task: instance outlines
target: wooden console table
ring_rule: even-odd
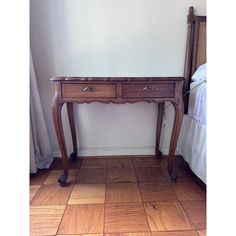
[[[164,108],[164,102],[168,101],[172,103],[175,109],[175,115],[171,139],[168,158],[168,172],[172,181],[176,181],[177,175],[173,168],[174,156],[183,117],[183,102],[182,97],[183,77],[108,77],[53,77],[52,79],[54,87],[54,95],[52,105],[53,118],[57,137],[61,152],[64,170],[62,175],[57,179],[63,187],[66,183],[69,172],[67,158],[67,154],[61,116],[61,109],[63,104],[67,102],[67,108],[73,144],[73,153],[69,156],[73,159],[77,159],[77,144],[73,108],[73,103],[89,103],[93,102],[110,103],[132,103],[141,102],[141,101],[158,103],[158,114],[156,132],[156,143],[155,154],[157,158],[161,158],[161,154],[159,147]]]

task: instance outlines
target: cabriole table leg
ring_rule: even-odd
[[[174,102],[171,103],[174,105],[175,111],[175,116],[174,121],[171,138],[169,153],[168,160],[168,172],[171,179],[171,181],[175,182],[176,181],[178,176],[177,175],[176,171],[174,169],[174,158],[178,140],[179,135],[182,123],[183,117],[183,101],[181,98],[178,103]]]
[[[155,151],[155,155],[157,159],[161,159],[162,157],[162,153],[159,149],[160,145],[160,141],[162,125],[164,110],[164,104],[166,103],[162,102],[160,103],[158,103],[158,115],[157,119],[156,134],[156,142]]]
[[[66,185],[67,178],[69,174],[69,170],[68,166],[67,157],[66,147],[63,129],[62,123],[61,112],[61,108],[63,104],[55,97],[54,96],[52,107],[53,116],[55,129],[58,141],[62,156],[63,166],[63,173],[62,175],[58,177],[58,181],[62,187]]]
[[[72,138],[73,146],[73,153],[71,153],[70,158],[75,161],[78,157],[77,152],[77,144],[76,131],[74,115],[73,103],[69,102],[67,102],[67,110],[69,121]]]

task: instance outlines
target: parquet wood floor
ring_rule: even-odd
[[[166,157],[161,160],[156,160],[152,157],[126,156],[128,157],[92,158],[82,159],[70,163],[70,175],[68,179],[70,183],[67,187],[61,188],[57,181],[57,177],[62,173],[60,160],[56,159],[48,170],[39,170],[37,174],[30,176],[30,235],[35,236],[61,236],[65,235],[76,236],[173,236],[191,236],[206,235],[206,188],[201,184],[199,184],[182,159],[178,156],[178,170],[181,171],[177,183],[171,183],[166,172]]]

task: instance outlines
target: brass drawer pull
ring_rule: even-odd
[[[153,91],[158,90],[158,88],[154,88],[151,86],[147,86],[141,89],[141,90],[146,91],[150,92],[148,91]]]
[[[97,87],[89,86],[82,89],[83,92],[94,92],[99,91],[95,88]]]

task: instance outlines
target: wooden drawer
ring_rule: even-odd
[[[116,85],[114,84],[88,84],[85,83],[81,84],[62,84],[62,94],[64,98],[107,98],[105,97],[111,98],[115,98],[116,96]]]
[[[175,83],[126,83],[128,84],[123,84],[122,93],[124,98],[137,98],[141,97],[154,98],[159,98],[163,97],[163,98],[167,97],[169,98],[174,97],[175,91]]]

